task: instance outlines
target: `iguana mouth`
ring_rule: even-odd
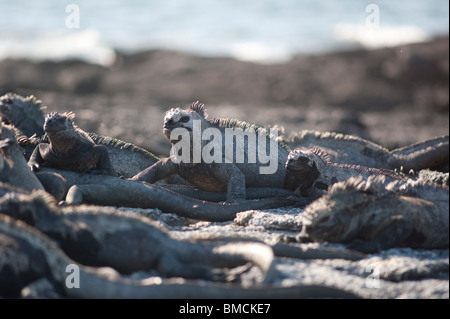
[[[297,172],[307,171],[312,169],[312,167],[306,164],[307,165],[305,165],[297,160],[298,161],[293,161],[289,160],[286,164],[286,169],[290,171]]]
[[[171,143],[176,142],[177,142],[181,139],[175,139],[171,138],[171,134],[173,129],[177,127],[173,127],[169,128],[168,125],[164,125],[163,128],[163,132],[170,141]],[[177,128],[182,128],[190,132],[192,132],[192,129],[188,127],[181,127],[181,126]]]
[[[48,133],[56,133],[64,130],[65,128],[60,127],[56,126],[52,126],[44,125],[44,131]]]
[[[292,166],[288,165],[287,164],[286,169],[290,171],[297,172],[307,171],[308,169],[304,167],[298,166]]]
[[[171,130],[167,128],[164,127],[163,130],[163,132],[170,141]],[[171,141],[172,143],[172,140]]]

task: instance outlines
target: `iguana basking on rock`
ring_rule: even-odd
[[[141,280],[126,279],[111,267],[92,267],[83,265],[70,258],[60,249],[56,243],[40,232],[24,223],[11,217],[0,214],[0,236],[2,244],[0,248],[0,296],[17,297],[21,289],[31,282],[39,279],[46,278],[55,286],[55,290],[70,298],[195,298],[316,298],[320,297],[343,298],[355,298],[354,294],[335,288],[323,286],[303,286],[281,287],[270,285],[262,285],[254,287],[246,288],[236,284],[221,284],[217,283],[189,281],[178,278],[173,280],[154,277]],[[70,273],[76,270],[79,275],[79,279],[77,288],[67,284]],[[223,254],[231,253],[231,251],[224,249]],[[120,231],[120,226],[114,230]],[[163,255],[168,251],[162,251]]]
[[[310,130],[304,130],[286,139],[286,143],[293,149],[301,148],[306,150],[316,146],[327,152],[335,163],[343,164],[358,165],[375,168],[396,169],[400,170],[402,167],[405,172],[411,170],[432,169],[436,169],[447,166],[448,171],[449,153],[449,135],[438,137],[400,148],[391,151],[377,144],[365,139],[359,137],[332,132],[322,132]]]
[[[365,180],[361,178],[351,178],[347,181],[334,184],[328,193],[306,207],[303,213],[303,228],[300,234],[300,238],[319,241],[347,243],[351,248],[365,252],[373,252],[394,247],[429,248],[448,248],[449,242],[449,189],[437,185],[419,182],[406,182],[396,181],[386,185],[385,176],[373,176]]]
[[[298,182],[298,187],[295,194],[306,196],[319,196],[331,186],[335,183],[349,180],[352,177],[356,177],[361,176],[365,179],[373,175],[381,175],[385,176],[385,184],[397,180],[406,180],[409,178],[404,175],[391,170],[385,169],[370,168],[365,166],[333,163],[326,152],[317,147],[313,147],[312,149],[305,151],[298,149],[291,151],[286,162],[286,168],[289,173],[295,177]]]
[[[208,119],[203,103],[195,102],[188,108],[184,110],[178,108],[169,110],[165,115],[163,132],[170,139],[173,146],[174,153],[171,157],[163,159],[135,176],[131,179],[153,183],[161,179],[174,174],[178,174],[192,184],[198,188],[211,191],[227,191],[227,202],[242,201],[246,198],[246,187],[268,187],[294,189],[292,182],[286,175],[285,165],[290,149],[281,141],[270,135],[267,130],[244,122],[230,119]],[[181,154],[181,160],[177,148],[179,143],[188,147],[181,150],[190,154]],[[178,139],[181,134],[182,139]]]
[[[30,158],[28,164],[33,171],[38,171],[41,166],[51,167],[78,172],[111,175],[115,174],[112,167],[106,147],[101,145],[96,145],[92,139],[82,130],[73,123],[74,113],[66,113],[60,114],[56,112],[51,112],[46,118],[43,126],[50,143],[41,143],[37,145]]]

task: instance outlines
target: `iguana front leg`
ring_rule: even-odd
[[[178,173],[179,169],[179,165],[173,162],[170,157],[159,160],[153,165],[132,177],[130,180],[143,181],[150,183],[154,183],[171,175]]]
[[[221,180],[226,181],[227,185],[227,203],[234,203],[246,200],[245,176],[239,168],[234,164],[222,164],[220,165],[214,165],[212,170],[215,177]]]
[[[40,146],[49,145],[47,144],[40,144],[38,145],[37,145],[32,153],[28,162],[28,166],[30,167],[33,172],[35,172],[39,170],[41,165],[45,162],[44,161],[41,155],[40,148]]]
[[[144,181],[152,184],[171,175],[179,174],[195,185],[205,190],[210,190],[209,187],[214,187],[216,183],[221,182],[226,183],[227,195],[227,203],[239,202],[246,199],[245,180],[245,176],[235,164],[222,164],[218,165],[213,163],[212,165],[202,163],[194,164],[176,163],[169,157],[158,161],[158,162],[131,178],[131,180]]]
[[[93,174],[106,175],[110,175],[115,176],[116,174],[114,171],[108,152],[107,148],[105,146],[101,145],[95,145],[92,149],[91,154],[89,155],[96,157],[96,164],[94,168],[89,168],[84,171],[85,172]]]

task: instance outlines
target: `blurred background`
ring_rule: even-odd
[[[2,0],[0,4],[0,95],[10,91],[25,95],[33,94],[42,99],[50,111],[75,111],[78,125],[84,129],[124,139],[160,153],[167,153],[168,144],[161,131],[164,112],[170,107],[187,105],[196,100],[205,102],[210,115],[237,118],[264,126],[284,126],[287,136],[303,129],[331,130],[363,136],[390,148],[401,146],[439,135],[448,134],[449,4],[446,0],[371,1],[349,0],[244,0],[182,0],[170,1],[156,0],[68,1],[48,0],[36,1]]]

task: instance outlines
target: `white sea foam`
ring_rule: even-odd
[[[0,48],[0,59],[11,57],[18,58],[25,58],[34,61],[41,61],[46,60],[59,61],[67,59],[78,59],[105,66],[110,66],[114,63],[116,56],[114,49],[110,48],[101,41],[100,33],[94,30],[87,30],[77,31],[66,31],[50,32],[37,37],[25,36],[26,35],[5,36],[0,39],[1,43]]]
[[[230,45],[230,55],[235,58],[242,61],[246,61],[264,63],[280,63],[288,61],[292,57],[293,52],[290,48],[284,45],[271,46],[265,43],[259,42],[241,42]]]
[[[343,41],[354,42],[359,44],[365,48],[372,49],[384,47],[390,47],[408,43],[421,42],[428,39],[428,35],[421,29],[415,26],[410,25],[400,26],[383,25],[377,28],[369,28],[364,25],[358,25],[341,23],[343,24],[337,24],[334,28],[334,34],[337,40]]]

